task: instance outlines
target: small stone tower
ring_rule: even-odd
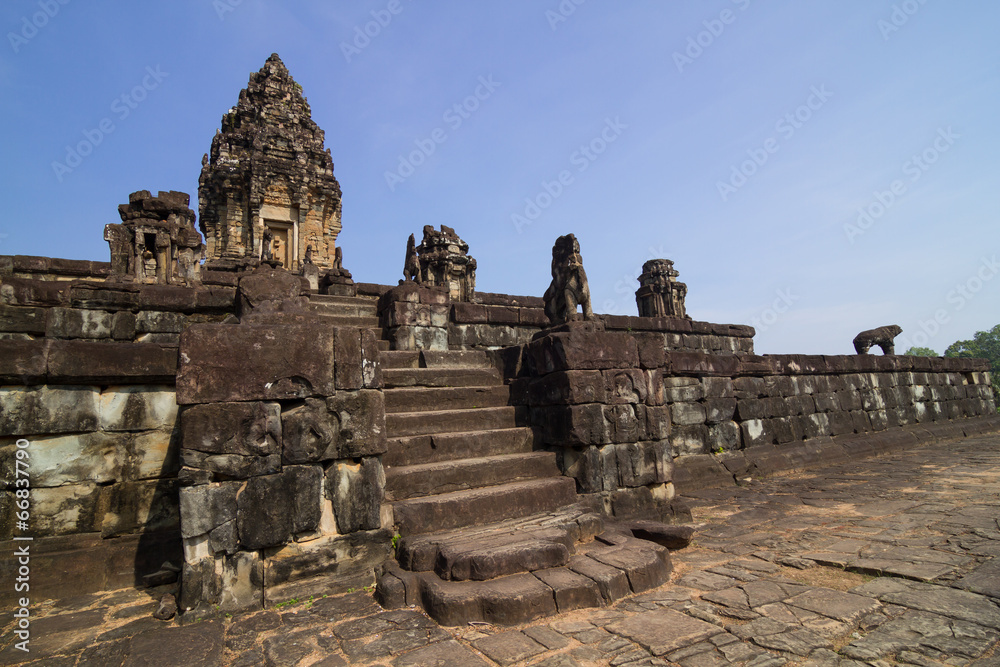
[[[258,73],[251,74],[248,87],[240,92],[238,104],[223,116],[221,129],[213,138],[210,155],[205,155],[199,183],[199,221],[206,240],[206,256],[209,268],[243,268],[269,255],[289,270],[299,271],[309,251],[311,262],[319,268],[335,267],[336,239],[341,229],[341,189],[333,173],[334,165],[329,151],[324,148],[324,133],[312,120],[309,105],[277,54],[272,54]]]

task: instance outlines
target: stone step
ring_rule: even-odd
[[[388,467],[395,466],[406,466],[419,464],[498,455],[531,452],[534,447],[534,432],[528,427],[514,427],[516,428],[446,433],[398,438],[390,438],[388,442],[388,450],[383,457],[383,464]]]
[[[518,425],[517,421],[523,409],[513,406],[475,409],[437,410],[386,414],[386,434],[392,438],[420,435],[431,435],[441,433],[488,430],[511,428]]]
[[[382,368],[472,368],[489,369],[493,367],[488,355],[482,350],[421,351],[413,350],[393,350],[381,356]]]
[[[352,316],[350,315],[332,314],[322,311],[313,310],[314,314],[320,319],[331,326],[352,327],[374,329],[381,335],[381,327],[377,317]]]
[[[421,387],[388,389],[384,393],[386,413],[413,412],[436,410],[469,409],[507,406],[509,399],[509,387],[503,385],[482,387]]]
[[[377,305],[375,301],[361,298],[317,294],[310,296],[310,308],[319,313],[347,316],[362,317],[377,317]]]
[[[545,515],[535,515],[526,519],[496,523],[484,526],[405,537],[398,543],[396,554],[398,562],[405,571],[433,571],[441,578],[447,580],[485,580],[511,574],[564,565],[575,551],[576,544],[592,541],[596,535],[605,531],[602,517],[583,505],[573,505]]]
[[[387,467],[385,471],[386,483],[385,487],[387,500],[394,501],[533,479],[557,476],[561,474],[556,462],[556,454],[551,452],[534,452],[525,454],[513,454],[430,463],[398,467]]]
[[[503,384],[499,371],[493,368],[383,368],[384,387],[388,388],[421,386],[426,387],[457,387],[480,386],[495,386]]]
[[[503,576],[485,581],[448,581],[431,572],[408,572],[391,562],[377,580],[376,598],[382,606],[390,609],[412,604],[419,605],[442,626],[456,626],[479,622],[507,626],[518,625],[540,618],[577,609],[606,606],[631,595],[641,593],[667,582],[672,568],[668,551],[661,546],[633,538],[626,538],[624,543],[610,543],[596,540],[587,547],[587,552],[571,556],[566,565]]]
[[[571,477],[553,477],[448,493],[393,502],[395,522],[400,533],[405,536],[455,528],[493,523],[510,518],[519,518],[538,513],[548,512],[576,501],[576,483]]]

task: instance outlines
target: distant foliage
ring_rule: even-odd
[[[932,349],[924,347],[911,347],[903,353],[904,355],[926,357],[936,357],[940,356]]]
[[[998,404],[998,411],[1000,411],[1000,324],[987,331],[975,332],[973,340],[957,341],[947,348],[944,357],[961,357],[984,358],[989,360],[991,365],[991,377],[994,396]]]

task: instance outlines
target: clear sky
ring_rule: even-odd
[[[554,238],[571,231],[579,238],[596,312],[636,314],[634,293],[641,264],[654,256],[672,259],[688,287],[687,310],[694,319],[756,325],[758,353],[852,353],[851,340],[859,330],[896,322],[904,329],[896,350],[918,343],[942,353],[949,344],[1000,323],[999,236],[1000,4],[992,0],[827,0],[622,1],[590,0],[275,2],[256,0],[175,0],[153,3],[68,0],[6,0],[0,8],[0,135],[2,139],[0,253],[109,260],[102,225],[119,221],[116,208],[133,190],[182,190],[196,197],[202,154],[251,73],[276,51],[302,87],[333,156],[343,193],[343,262],[358,281],[394,284],[402,275],[406,238],[427,224],[452,226],[470,245],[480,290],[541,296],[547,286]]]

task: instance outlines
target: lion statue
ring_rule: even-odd
[[[894,355],[894,338],[900,334],[903,330],[897,325],[889,325],[861,332],[854,338],[853,343],[857,354],[867,354],[870,348],[876,345],[880,347],[884,355]]]
[[[543,297],[544,303],[544,311],[553,325],[559,325],[580,317],[576,307],[581,306],[583,319],[588,320],[593,318],[588,281],[583,267],[579,244],[573,233],[557,238],[553,248],[551,268],[552,280]]]

